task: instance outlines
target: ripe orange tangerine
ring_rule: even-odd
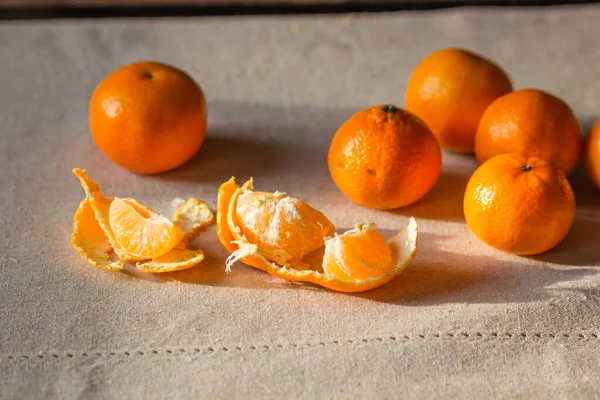
[[[468,182],[464,197],[464,213],[467,224],[480,239],[489,245],[507,252],[523,255],[535,255],[549,250],[558,244],[568,233],[573,223],[575,215],[575,197],[565,174],[558,168],[546,161],[536,157],[529,157],[514,153],[507,153],[490,158],[475,171]]]
[[[438,140],[443,148],[462,153],[470,153],[474,152],[475,134],[479,121],[486,108],[497,98],[512,91],[512,84],[506,73],[492,61],[478,54],[462,49],[449,48],[434,52],[421,61],[414,70],[408,82],[405,97],[406,108],[424,120]]]
[[[252,179],[239,188],[233,177],[220,187],[217,215],[217,234],[222,244],[231,254],[227,261],[227,271],[238,259],[246,264],[266,271],[270,274],[287,280],[314,283],[336,291],[359,292],[381,286],[402,272],[413,258],[417,249],[417,223],[413,218],[407,227],[386,241],[374,224],[365,225],[361,224],[341,235],[334,234],[335,226],[322,213],[300,200],[290,197],[283,193],[254,192]],[[324,254],[321,265],[313,265],[306,255],[324,247]]]
[[[507,153],[518,153],[540,158],[553,164],[559,168],[567,175],[573,171],[581,156],[583,145],[583,136],[582,129],[573,111],[568,104],[561,99],[543,91],[535,89],[521,89],[498,98],[487,107],[479,122],[475,137],[475,151],[477,160],[482,163],[496,155]]]
[[[421,199],[437,183],[441,170],[441,152],[438,142],[425,123],[418,117],[409,112],[390,105],[381,105],[363,110],[355,114],[338,129],[330,145],[328,156],[328,165],[330,173],[337,187],[354,202],[364,206],[381,209],[393,209],[409,205]]]
[[[206,135],[207,113],[205,97],[201,89],[188,74],[170,65],[150,61],[135,63],[123,66],[110,74],[98,84],[91,98],[89,106],[89,120],[90,130],[95,143],[108,158],[121,167],[140,173],[154,174],[176,168],[189,160],[200,148]]]
[[[597,120],[592,129],[586,141],[585,152],[585,158],[587,173],[593,184],[600,190],[600,120]]]

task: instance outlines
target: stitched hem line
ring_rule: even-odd
[[[47,352],[20,354],[10,354],[0,355],[0,360],[22,360],[87,358],[91,357],[102,358],[129,357],[140,357],[144,356],[188,354],[197,355],[208,355],[220,352],[241,352],[272,351],[286,349],[301,349],[313,347],[338,346],[347,346],[368,343],[395,343],[412,341],[455,340],[482,340],[486,339],[536,341],[546,340],[579,341],[600,340],[600,333],[587,331],[578,333],[566,332],[559,333],[549,332],[520,332],[516,333],[508,332],[462,332],[435,333],[389,336],[355,339],[321,341],[317,342],[304,342],[281,344],[242,345],[220,347],[216,346],[181,348],[173,348],[127,351]]]

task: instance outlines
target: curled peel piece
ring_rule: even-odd
[[[183,240],[191,240],[204,228],[213,224],[215,220],[215,216],[209,207],[207,203],[201,200],[191,197],[187,201],[177,198],[173,200],[171,204],[175,210],[174,215],[172,220],[178,224],[182,228],[185,235]]]
[[[182,203],[176,211],[177,224],[133,199],[108,198],[104,196],[96,183],[89,178],[83,170],[75,169],[74,174],[79,178],[87,197],[82,201],[76,214],[73,227],[72,242],[77,251],[91,264],[97,267],[110,270],[119,270],[124,268],[123,261],[138,261],[136,265],[141,270],[154,273],[175,271],[193,267],[205,258],[201,250],[188,250],[188,240],[203,227],[211,223],[215,219],[205,203],[194,198]],[[113,261],[110,256],[113,250],[121,261]],[[179,222],[191,230],[186,232],[180,227]]]
[[[238,248],[233,242],[235,239],[230,231],[227,219],[229,209],[229,205],[234,194],[240,187],[235,182],[235,178],[232,177],[230,180],[221,185],[218,191],[218,202],[216,219],[217,223],[217,227],[216,230],[218,239],[228,252],[232,253]],[[250,187],[252,187],[252,181],[250,181]]]
[[[155,273],[172,272],[190,268],[201,262],[204,258],[203,252],[199,250],[181,249],[175,248],[168,253],[150,261],[136,263],[136,266],[143,271]]]
[[[96,182],[95,182],[88,177],[86,171],[78,168],[73,169],[74,174],[80,181],[81,185],[84,190],[96,217],[97,222],[103,231],[115,252],[122,261],[135,261],[135,259],[128,255],[126,251],[122,247],[117,240],[109,224],[109,212],[110,206],[114,198],[110,197],[105,197]]]
[[[314,283],[340,292],[361,292],[383,285],[404,271],[417,252],[417,224],[414,218],[410,219],[408,226],[386,241],[374,224],[357,226],[341,235],[333,234],[334,227],[324,215],[306,205],[288,207],[296,201],[283,200],[282,194],[273,193],[271,198],[262,194],[258,196],[251,194],[263,192],[252,192],[252,181],[247,182],[243,187],[238,187],[233,179],[220,186],[217,219],[217,230],[220,241],[231,254],[227,261],[227,271],[237,261],[266,271],[271,275],[287,280]],[[317,249],[325,247],[321,265],[313,265],[303,256]],[[244,198],[257,201],[244,204]],[[323,234],[317,240],[317,233]],[[256,234],[264,231],[262,236]],[[257,227],[255,233],[252,226]]]
[[[71,243],[80,255],[90,264],[96,267],[107,270],[114,271],[122,270],[124,267],[123,261],[114,261],[111,256],[112,247],[107,237],[102,229],[99,225],[89,199],[86,198],[80,202],[78,209],[75,214],[71,239]]]

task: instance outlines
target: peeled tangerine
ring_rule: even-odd
[[[84,170],[74,169],[74,173],[79,179],[87,197],[82,200],[75,215],[71,243],[84,259],[93,266],[108,270],[123,270],[125,261],[135,261],[138,268],[147,272],[167,272],[191,268],[203,260],[204,256],[203,251],[188,249],[189,241],[198,234],[200,230],[214,222],[214,215],[206,203],[193,197],[187,200],[176,199],[173,203],[175,210],[174,219],[170,220],[135,200],[128,198],[105,197],[97,184],[88,177]]]
[[[218,195],[217,234],[221,243],[231,254],[227,261],[227,271],[238,259],[246,264],[266,271],[271,275],[287,280],[314,283],[336,291],[349,292],[361,292],[383,285],[401,273],[409,264],[417,251],[417,223],[412,217],[408,226],[386,241],[374,224],[360,225],[340,235],[336,234],[334,225],[327,217],[301,200],[290,197],[280,192],[271,193],[254,191],[252,179],[239,187],[232,178],[220,187]],[[321,266],[313,264],[314,255],[324,247]]]

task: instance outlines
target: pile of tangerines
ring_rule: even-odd
[[[380,209],[394,209],[415,203],[434,187],[442,170],[441,148],[460,153],[473,153],[481,164],[469,179],[464,195],[464,216],[469,227],[481,240],[500,250],[523,255],[539,254],[553,248],[566,236],[575,218],[575,197],[566,176],[573,171],[584,149],[583,132],[572,110],[564,101],[539,89],[514,90],[507,74],[492,61],[463,49],[444,49],[431,54],[415,68],[406,88],[405,110],[392,105],[379,105],[356,113],[339,128],[329,148],[328,165],[332,178],[341,191],[357,204]],[[325,215],[298,199],[284,193],[255,191],[252,179],[239,187],[233,178],[219,188],[216,218],[218,238],[231,255],[225,263],[227,270],[238,260],[286,280],[314,283],[337,291],[363,291],[382,285],[403,271],[417,252],[417,223],[412,217],[408,226],[386,240],[373,224],[361,224],[342,234],[335,233],[335,226]],[[186,73],[161,63],[144,62],[123,66],[103,80],[96,89],[90,103],[90,129],[96,145],[115,163],[137,173],[153,174],[176,168],[190,159],[198,151],[206,136],[207,114],[204,93]],[[202,251],[190,248],[191,239],[216,219],[206,203],[194,198],[174,201],[175,215],[169,220],[138,201],[105,196],[83,170],[74,169],[86,193],[75,216],[71,242],[80,254],[93,265],[110,270],[124,269],[124,262],[136,262],[137,267],[148,272],[168,272],[192,267],[204,259]],[[593,129],[585,149],[588,172],[593,182],[600,187],[600,127]]]

